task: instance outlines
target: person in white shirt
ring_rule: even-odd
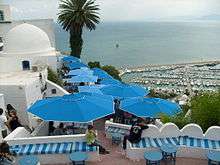
[[[2,108],[0,108],[0,128],[2,135],[2,136],[4,139],[7,135],[7,119],[5,115],[2,113],[4,112]]]

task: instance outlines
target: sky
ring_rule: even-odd
[[[100,11],[102,21],[141,21],[164,20],[190,20],[202,18],[202,17],[211,15],[220,17],[220,0],[95,0],[100,6],[101,10]],[[0,3],[10,4],[11,6],[13,19],[31,19],[48,18],[52,18],[56,19],[57,17],[59,2],[59,0],[0,0]]]

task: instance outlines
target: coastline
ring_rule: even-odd
[[[122,76],[127,73],[142,72],[146,70],[147,69],[154,67],[178,67],[190,65],[216,65],[220,64],[220,60],[214,60],[212,61],[204,61],[192,62],[182,63],[166,64],[148,64],[140,66],[134,67],[128,67],[119,69],[120,75],[121,76]]]

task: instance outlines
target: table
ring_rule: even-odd
[[[19,165],[40,165],[40,164],[39,160],[37,156],[30,155],[28,156],[23,156],[19,161]]]
[[[145,152],[144,157],[146,161],[146,165],[160,165],[160,162],[163,157],[161,152],[159,151],[147,151],[149,152]]]
[[[85,165],[85,162],[88,158],[88,154],[84,152],[73,152],[75,153],[71,153],[70,156],[70,160],[72,161],[73,165]]]
[[[166,160],[168,160],[170,157],[174,162],[175,165],[176,158],[176,154],[178,147],[172,144],[163,144],[160,148],[162,150],[163,158]]]
[[[220,151],[210,151],[207,153],[208,161],[208,165],[216,164],[220,165]]]

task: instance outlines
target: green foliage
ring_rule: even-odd
[[[104,70],[105,71],[114,78],[120,81],[121,81],[121,77],[118,75],[120,74],[118,70],[113,66],[109,65],[101,66],[100,62],[96,61],[92,62],[89,62],[88,65],[90,68],[96,68],[94,67],[99,68],[100,68]]]
[[[60,23],[64,30],[69,31],[70,31],[70,39],[71,55],[75,56],[79,58],[81,54],[83,42],[82,35],[83,29],[84,27],[91,31],[96,29],[96,24],[100,23],[100,19],[98,11],[100,10],[98,5],[95,4],[95,0],[61,0],[61,2],[59,6],[60,11],[58,14],[58,19],[59,25]]]
[[[161,120],[163,123],[172,122],[174,123],[180,128],[189,123],[195,123],[201,126],[204,132],[205,131],[211,126],[215,125],[220,126],[220,92],[216,92],[218,93],[204,93],[194,97],[191,101],[191,107],[187,105],[183,107],[183,111],[179,114],[176,115],[172,117],[162,114],[160,116]],[[185,117],[186,112],[189,108],[191,109],[191,113],[190,117]]]
[[[90,68],[101,68],[100,62],[96,61],[92,62],[89,62],[88,65]]]
[[[169,116],[164,114],[161,114],[160,117],[162,122],[165,123],[171,122],[176,124],[180,129],[182,128],[187,124],[191,123],[191,119],[189,117],[185,117],[185,115],[182,111],[182,113],[177,114],[173,116]]]
[[[121,81],[121,77],[118,75],[120,74],[118,70],[113,66],[109,65],[106,65],[102,67],[101,68],[114,78]]]
[[[208,129],[210,126],[217,125],[219,126],[220,124],[220,92],[216,92],[218,93],[205,93],[197,96],[192,99],[191,104],[191,117],[193,121],[202,127],[204,131]]]
[[[182,105],[181,107],[184,114],[186,114],[190,108],[190,106],[186,104],[187,105]]]
[[[48,80],[49,80],[61,86],[63,86],[62,78],[61,80],[58,75],[58,74],[53,71],[52,69],[48,68]]]

